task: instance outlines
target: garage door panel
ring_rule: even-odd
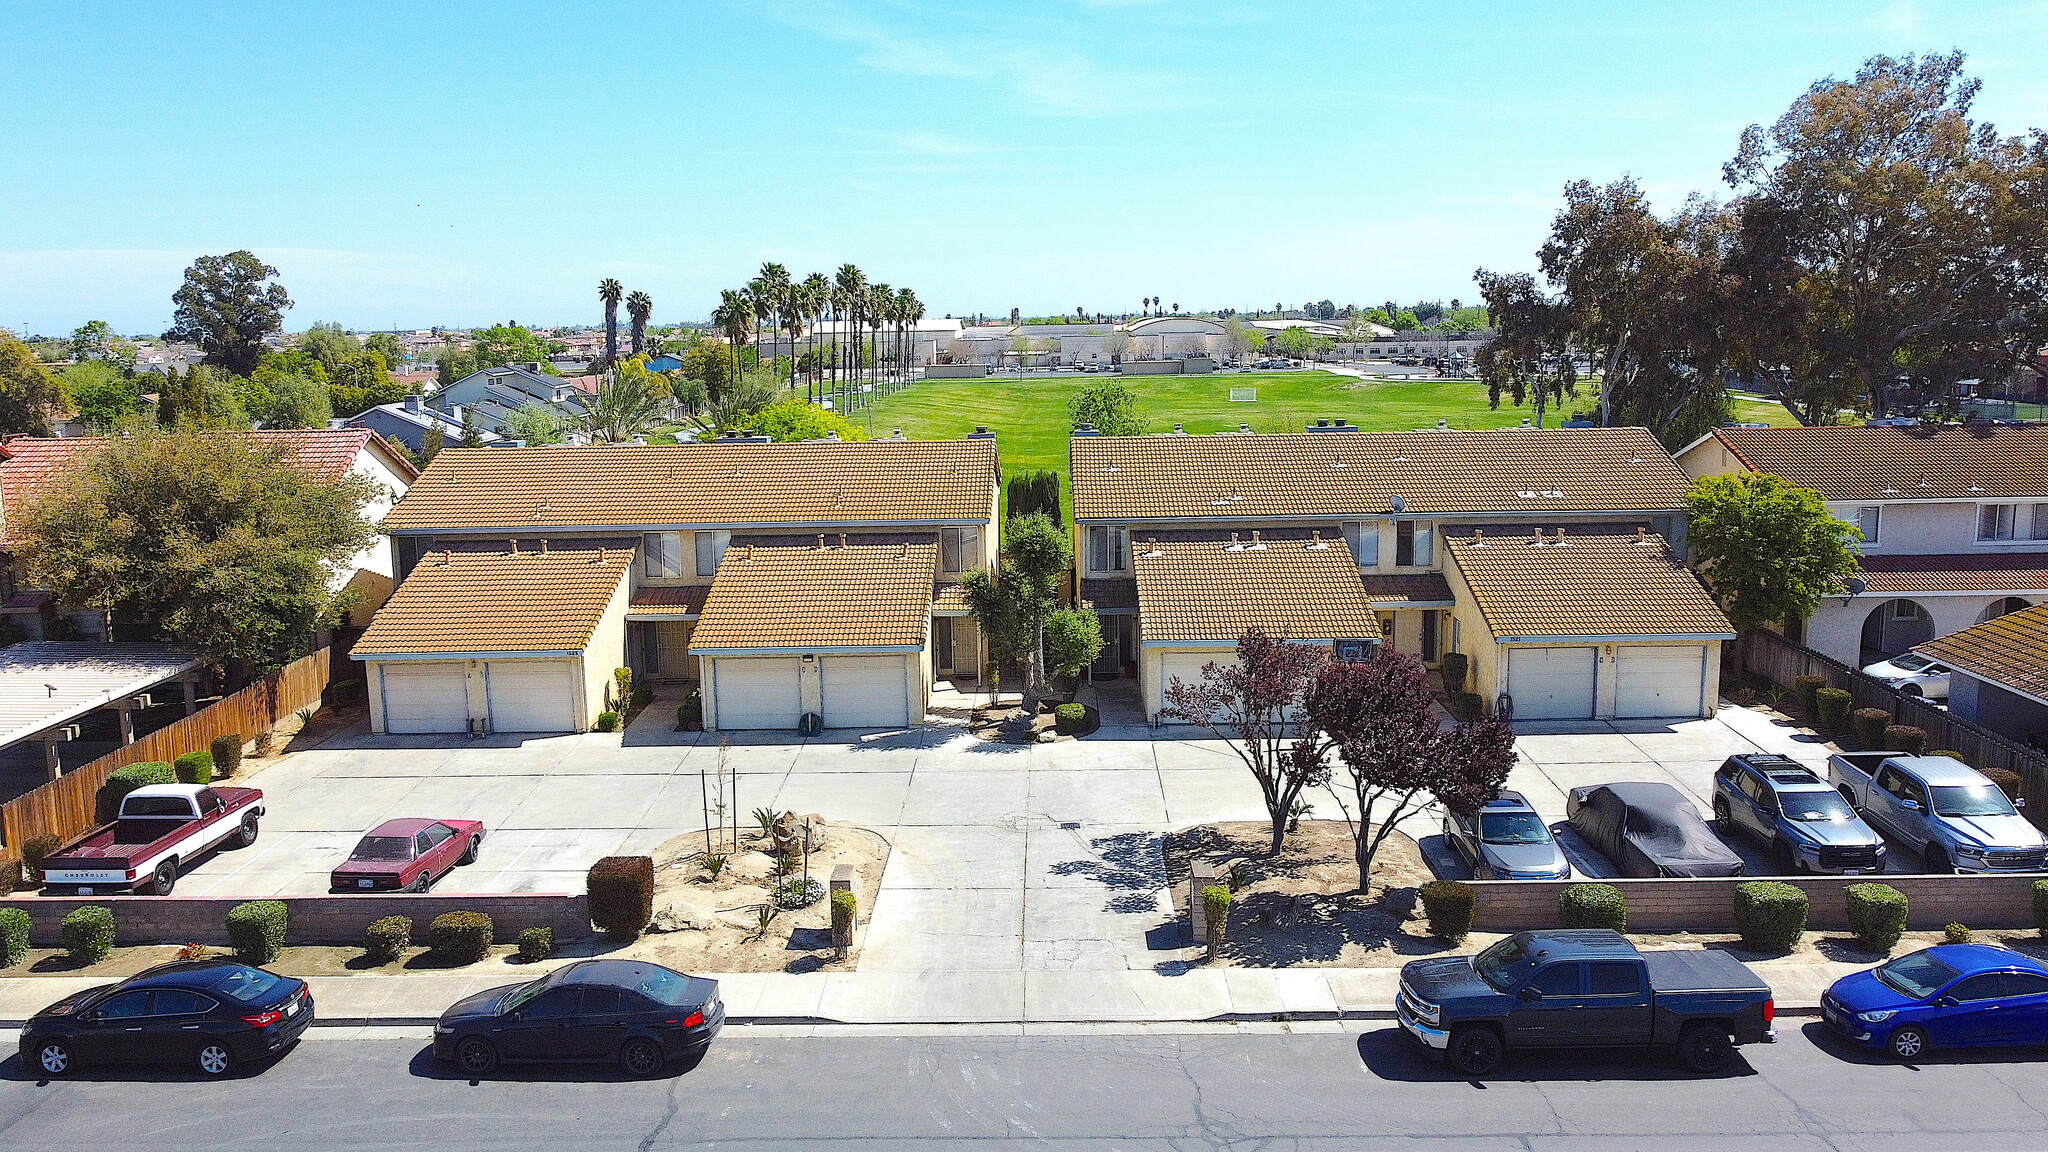
[[[1159,654],[1159,696],[1157,707],[1162,710],[1167,706],[1167,692],[1176,678],[1188,685],[1200,685],[1204,681],[1203,669],[1211,663],[1226,667],[1237,666],[1237,659],[1233,651],[1213,651],[1179,652],[1166,651]]]
[[[801,720],[800,661],[794,658],[720,658],[714,660],[715,723],[722,730],[770,729],[794,730]]]
[[[825,726],[836,728],[900,728],[910,724],[908,681],[904,658],[900,656],[828,657],[822,660],[822,707]]]
[[[1510,650],[1509,688],[1515,719],[1593,719],[1596,701],[1597,649],[1590,646],[1544,648],[1518,648]]]
[[[464,663],[459,661],[446,662],[383,664],[380,674],[386,732],[399,734],[420,733],[459,733],[468,731],[468,711]]]
[[[565,660],[489,661],[485,667],[491,729],[498,733],[578,731],[581,727],[576,715],[575,664]]]
[[[1701,712],[1704,665],[1704,648],[1700,646],[1654,646],[1650,647],[1623,647],[1618,652],[1615,713],[1617,717],[1630,718],[1698,716]]]

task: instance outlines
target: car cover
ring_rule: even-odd
[[[1624,876],[1706,878],[1740,875],[1743,862],[1708,827],[1691,801],[1671,785],[1649,782],[1620,782],[1578,791],[1572,825],[1588,840],[1609,856]]]

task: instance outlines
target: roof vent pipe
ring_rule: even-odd
[[[816,535],[816,549],[822,552],[825,548],[825,536],[822,532]]]
[[[845,532],[838,533],[838,545],[840,550],[845,550],[847,547],[847,538]],[[1562,535],[1562,531],[1560,529],[1560,539]]]

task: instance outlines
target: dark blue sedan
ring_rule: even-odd
[[[1825,1021],[1846,1038],[1906,1061],[1922,1057],[1934,1048],[2036,1045],[2048,1042],[2048,967],[2011,949],[1990,945],[1960,944],[1934,946],[1837,981],[1821,999]]]

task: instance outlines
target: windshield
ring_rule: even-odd
[[[1481,838],[1485,843],[1502,844],[1519,844],[1542,843],[1550,839],[1547,828],[1540,817],[1530,813],[1485,814],[1481,818]]]
[[[1854,819],[1853,812],[1837,792],[1781,792],[1780,797],[1783,813],[1787,819],[1808,822],[1848,822]]]
[[[411,858],[412,841],[410,837],[396,836],[371,836],[362,837],[349,858],[355,860],[378,861],[405,861]]]
[[[1894,667],[1904,671],[1916,672],[1926,668],[1933,664],[1933,660],[1915,653],[1907,653],[1894,658],[1890,662]]]
[[[212,991],[245,1004],[260,1003],[270,998],[283,983],[283,979],[260,969],[238,966],[223,969],[220,977],[212,986]]]
[[[1958,976],[1958,971],[1925,951],[1909,955],[1890,962],[1874,970],[1877,979],[1891,989],[1914,999],[1923,999]]]
[[[1475,972],[1495,991],[1504,991],[1515,983],[1519,976],[1517,969],[1527,964],[1530,956],[1517,940],[1511,937],[1502,940],[1478,954],[1474,960]]]
[[[547,987],[547,980],[543,978],[515,988],[504,998],[499,1007],[499,1012],[510,1012],[532,999]]]
[[[1938,816],[1953,817],[2012,816],[2016,811],[2001,790],[1991,784],[1969,785],[1934,786],[1931,790],[1934,808]]]

